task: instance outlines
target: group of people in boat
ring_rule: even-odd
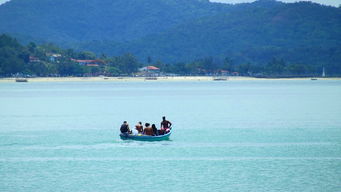
[[[160,124],[160,129],[157,129],[156,125],[154,124],[150,125],[150,123],[145,123],[143,127],[143,125],[142,122],[138,122],[136,126],[135,124],[135,129],[137,133],[138,134],[151,136],[155,136],[162,135],[166,134],[170,132],[172,123],[170,121],[166,120],[166,118],[164,115]],[[133,134],[133,130],[131,130],[127,121],[124,121],[120,128],[121,133],[124,134]]]

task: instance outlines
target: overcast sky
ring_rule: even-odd
[[[311,1],[323,4],[337,6],[337,7],[341,4],[341,0],[309,0]],[[209,0],[213,2],[218,2],[233,3],[250,2],[256,1],[254,0]],[[282,0],[280,1],[287,2],[295,2],[298,0]],[[0,0],[0,4],[4,3],[5,2],[10,0]]]

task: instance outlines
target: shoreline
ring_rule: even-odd
[[[161,81],[212,81],[216,77],[208,76],[177,76],[173,77],[156,77],[156,79],[146,79],[146,77],[45,77],[25,78],[30,82],[106,82],[104,81],[111,82],[142,82],[146,81],[150,82]],[[318,80],[341,80],[341,77],[329,77],[325,78],[319,77],[315,77],[293,78],[257,78],[253,77],[235,76],[231,76],[222,81],[242,81],[273,80],[313,80],[311,79]],[[0,78],[0,83],[11,82],[16,82],[16,78],[10,77],[12,78]]]

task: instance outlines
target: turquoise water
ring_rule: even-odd
[[[160,191],[222,191],[257,192],[270,191],[297,192],[313,191],[334,192],[341,190],[341,81],[279,81],[178,82],[64,82],[42,83],[0,83],[0,191],[9,192],[71,191],[76,192],[137,191],[141,192]],[[164,114],[173,124],[173,133],[170,141],[153,142],[121,141],[118,137],[120,124],[126,119],[133,126],[139,121],[159,124]]]

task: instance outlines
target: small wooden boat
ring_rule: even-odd
[[[228,80],[227,77],[215,77],[214,76],[213,81],[227,81]]]
[[[145,80],[157,80],[157,77],[145,77]]]
[[[18,82],[27,82],[29,81],[25,78],[16,78],[15,81]]]
[[[171,136],[171,130],[169,133],[162,135],[156,136],[152,136],[140,134],[134,135],[136,134],[122,134],[121,132],[120,137],[123,140],[129,140],[146,141],[158,141],[169,140],[170,134]]]

